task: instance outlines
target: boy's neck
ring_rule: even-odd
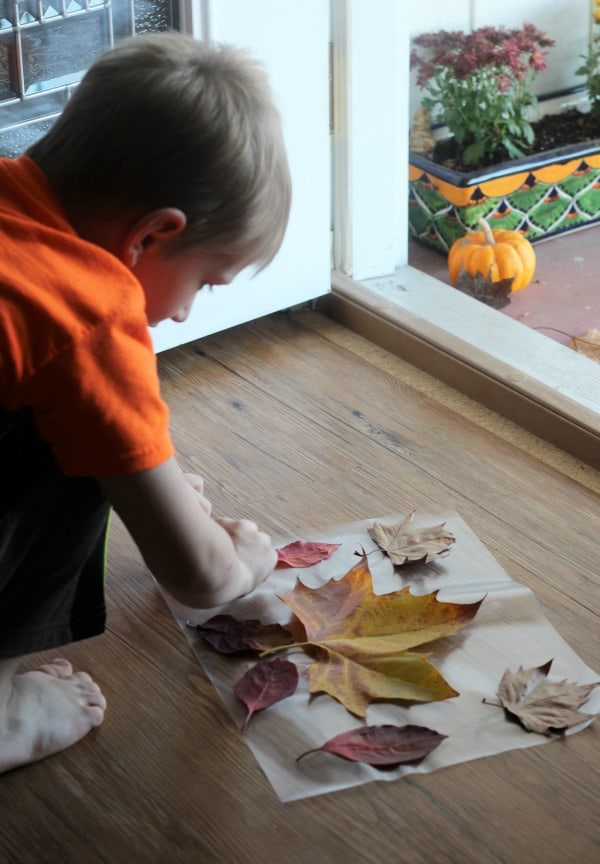
[[[128,212],[117,214],[113,211],[109,212],[100,210],[91,212],[89,207],[76,203],[66,205],[67,216],[70,223],[80,237],[106,250],[121,259],[124,240],[131,226],[138,216]]]

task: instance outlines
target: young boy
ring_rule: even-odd
[[[0,761],[0,773],[67,748],[102,722],[106,701],[94,681],[61,658],[32,672],[16,674],[21,656],[99,634],[104,628],[103,580],[107,521],[111,505],[119,513],[160,585],[185,605],[201,608],[217,605],[253,590],[272,571],[277,559],[268,536],[247,520],[212,519],[200,478],[180,472],[169,433],[167,409],[160,397],[155,358],[147,327],[165,319],[186,320],[196,292],[206,285],[227,284],[246,266],[265,267],[280,247],[290,210],[290,179],[279,120],[264,73],[248,56],[229,47],[211,48],[175,32],[126,39],[94,62],[52,129],[21,158],[0,161]]]

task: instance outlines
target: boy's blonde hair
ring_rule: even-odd
[[[174,250],[216,241],[261,269],[271,261],[281,244],[289,216],[291,185],[279,114],[275,108],[267,78],[261,66],[244,52],[229,46],[211,46],[174,31],[127,38],[95,60],[50,131],[26,152],[40,166],[67,207],[72,203],[110,212],[127,209],[149,211],[168,206],[182,209],[188,221],[185,231],[174,241]]]

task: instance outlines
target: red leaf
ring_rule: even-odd
[[[335,736],[320,747],[309,750],[297,757],[297,762],[308,754],[322,751],[328,752],[347,760],[364,763],[380,768],[392,768],[402,763],[419,761],[429,754],[447,737],[428,728],[414,725],[406,725],[402,727],[388,724],[379,726],[363,726]]]
[[[312,542],[296,541],[276,550],[278,557],[278,566],[296,568],[308,567],[330,557],[338,549],[341,544],[333,544],[322,542]]]
[[[237,683],[234,689],[235,695],[246,705],[248,712],[242,728],[244,732],[253,714],[276,703],[293,694],[297,688],[298,680],[298,671],[296,665],[290,661],[278,658],[274,660],[264,660],[251,667]]]
[[[224,614],[215,616],[196,627],[201,637],[217,651],[226,654],[250,652],[259,653],[268,649],[290,644],[294,641],[290,632],[279,624],[263,624],[260,620],[251,619],[238,621],[233,616]]]

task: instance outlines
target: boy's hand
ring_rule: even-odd
[[[98,478],[104,492],[127,527],[155,578],[168,593],[185,606],[202,609],[218,606],[249,592],[266,579],[277,563],[277,555],[268,536],[251,521],[211,517],[211,505],[204,495],[204,482],[198,475],[185,475],[178,466],[175,457],[171,457],[159,466],[133,474]]]
[[[200,475],[188,473],[183,473],[183,478],[194,490],[196,492],[198,501],[203,510],[210,516],[212,509],[212,503],[203,495],[204,487],[204,479]]]
[[[229,534],[239,558],[251,573],[252,582],[248,589],[248,593],[265,580],[275,567],[277,563],[277,554],[271,543],[270,537],[265,533],[259,530],[257,525],[251,521],[243,519],[236,520],[222,517],[214,520]]]

